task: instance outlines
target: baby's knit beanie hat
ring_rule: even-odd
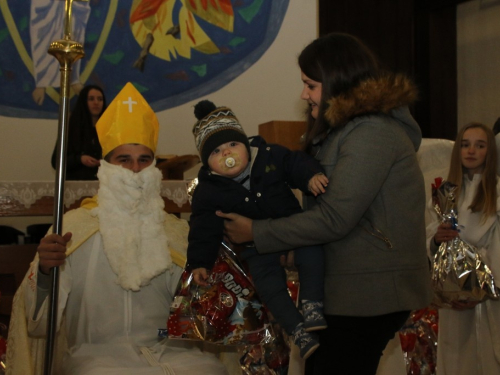
[[[198,121],[194,124],[192,132],[195,138],[195,143],[201,158],[203,165],[208,166],[208,158],[214,149],[223,144],[232,141],[244,143],[250,155],[250,148],[248,139],[243,129],[238,120],[230,108],[224,107],[216,107],[210,100],[203,100],[196,104],[194,108],[194,113]]]

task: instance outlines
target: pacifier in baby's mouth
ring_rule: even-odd
[[[219,161],[219,165],[222,170],[226,171],[230,169],[238,166],[241,165],[241,160],[238,154],[230,154],[221,158]]]

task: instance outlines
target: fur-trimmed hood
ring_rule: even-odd
[[[382,113],[389,114],[391,110],[403,106],[407,106],[415,101],[417,97],[417,90],[413,82],[403,75],[399,74],[395,75],[389,74],[378,78],[373,78],[363,81],[356,87],[344,94],[332,98],[327,101],[329,106],[325,113],[325,117],[332,127],[337,127],[343,125],[355,117],[368,114]]]
[[[417,90],[412,81],[403,75],[399,74],[388,74],[381,77],[368,79],[363,81],[347,93],[332,98],[327,101],[329,106],[325,113],[325,118],[329,123],[332,128],[338,128],[357,118],[370,115],[379,115],[383,114],[389,116],[399,123],[414,145],[415,150],[418,150],[422,137],[421,129],[409,112],[408,105],[414,102],[417,98]]]

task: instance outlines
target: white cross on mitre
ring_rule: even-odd
[[[132,113],[133,112],[133,108],[132,105],[137,104],[137,102],[132,100],[132,99],[130,96],[127,101],[123,101],[123,104],[128,104],[129,108],[129,113]]]

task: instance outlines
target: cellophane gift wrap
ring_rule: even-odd
[[[283,331],[277,324],[272,324],[274,340],[264,342],[257,344],[238,347],[238,351],[240,355],[239,361],[242,375],[287,375],[289,362],[290,349],[287,344]]]
[[[199,340],[221,345],[238,346],[238,351],[241,355],[240,364],[243,374],[266,374],[273,375],[286,374],[289,361],[289,349],[284,339],[280,328],[270,323],[269,314],[266,308],[259,299],[250,278],[239,263],[234,252],[223,242],[217,259],[208,279],[209,286],[201,286],[194,284],[191,271],[183,271],[170,311],[166,331],[160,330],[159,335],[175,339]]]
[[[2,336],[7,333],[7,327],[1,323],[0,324],[0,375],[4,375],[5,374],[6,364],[6,355],[7,343],[5,337],[6,336]]]
[[[406,365],[407,375],[436,375],[437,351],[438,319],[438,310],[428,307],[423,309],[412,311],[406,322],[399,332],[400,341]]]
[[[5,373],[6,363],[5,365],[6,359],[6,355],[7,343],[4,335],[8,334],[7,333],[7,328],[4,324],[0,323],[0,375],[4,375]],[[1,290],[0,292],[0,301],[1,299]]]
[[[491,271],[482,259],[476,247],[463,240],[459,236],[449,241],[441,243],[437,252],[434,257],[432,268],[432,282],[435,293],[435,299],[434,304],[440,307],[452,308],[453,302],[481,302],[487,299],[499,299],[498,291]],[[443,223],[451,223],[453,229],[459,230],[459,213],[457,213],[456,198],[455,194],[457,186],[438,177],[432,187],[432,205]]]

